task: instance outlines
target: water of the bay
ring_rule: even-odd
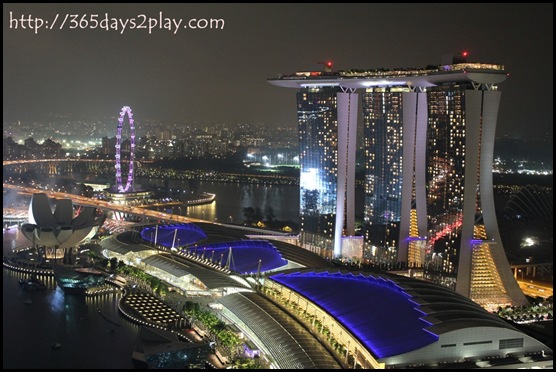
[[[197,184],[198,192],[206,192],[215,194],[216,198],[213,203],[189,207],[187,208],[169,207],[165,210],[170,213],[180,214],[195,218],[226,223],[241,224],[245,218],[242,210],[249,207],[259,208],[264,215],[270,209],[278,221],[290,221],[299,224],[299,185],[276,185],[248,184],[202,181]],[[190,191],[185,181],[177,180],[171,180],[165,185],[165,180],[157,179],[139,178],[135,181],[141,184],[156,187],[163,187],[169,191],[178,192],[182,195],[187,195]],[[356,187],[356,215],[362,215],[364,202],[363,201],[364,196],[362,187]]]
[[[50,277],[38,277],[48,285],[48,289],[43,291],[28,291],[20,288],[18,280],[29,276],[3,268],[3,369],[133,369],[132,353],[136,343],[138,327],[121,317],[116,306],[121,294],[106,294],[99,297],[87,297],[76,295],[65,295],[63,291],[55,286],[54,280]],[[3,252],[28,243],[16,228],[3,233]],[[53,348],[54,343],[61,343],[61,348]]]

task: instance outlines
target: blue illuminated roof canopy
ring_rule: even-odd
[[[232,253],[229,268],[231,270],[241,274],[252,274],[257,273],[260,259],[261,264],[260,271],[263,272],[273,270],[287,265],[287,260],[285,260],[275,246],[267,241],[259,240],[241,240],[237,241],[222,242],[200,246],[193,248],[189,248],[188,253],[192,253],[196,252],[197,255],[202,255],[204,251],[204,258],[214,258],[215,261],[220,262],[225,266],[228,261],[228,256],[231,248]]]
[[[339,321],[375,355],[379,358],[383,358],[401,354],[415,350],[428,345],[438,340],[438,336],[426,330],[430,324],[420,318],[425,314],[419,310],[419,305],[412,300],[410,295],[390,280],[379,277],[356,275],[349,273],[310,272],[302,273],[297,272],[288,274],[277,274],[269,277],[273,280],[299,293],[321,307]]]
[[[190,223],[188,224],[181,224],[159,225],[157,230],[156,226],[144,228],[141,232],[141,237],[150,242],[154,242],[156,238],[157,244],[160,244],[166,247],[175,247],[193,244],[207,237],[204,231],[196,225]]]

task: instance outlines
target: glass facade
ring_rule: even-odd
[[[456,84],[448,84],[427,89],[427,95],[426,190],[428,226],[427,258],[420,247],[421,263],[425,258],[431,272],[455,273],[457,265],[457,253],[460,243],[458,234],[461,230],[463,202],[465,161],[465,91],[467,87]],[[402,180],[404,115],[403,92],[409,92],[409,87],[376,87],[366,89],[363,99],[363,116],[366,163],[365,184],[365,207],[364,211],[365,235],[367,243],[374,247],[372,254],[375,261],[393,264],[397,259],[396,252],[400,237],[399,223],[402,218],[402,182],[414,182],[415,179]],[[414,206],[412,202],[411,211],[415,213]],[[416,200],[413,192],[410,199]],[[410,136],[414,133],[405,133]]]
[[[465,160],[465,87],[456,84],[435,87],[428,92],[428,109],[429,113],[428,130],[428,150],[426,170],[427,196],[427,211],[429,216],[428,247],[430,267],[430,272],[439,272],[452,274],[456,273],[463,213],[463,207]]]
[[[301,242],[303,246],[321,253],[323,248],[327,251],[332,249],[334,229],[334,220],[336,209],[337,169],[337,130],[338,126],[337,113],[337,99],[336,95],[339,89],[330,87],[322,87],[318,88],[303,88],[297,94],[297,106],[299,133],[300,155],[300,200]]]
[[[465,130],[464,107],[465,90],[457,86],[436,87],[428,93],[429,111],[428,144],[427,178],[428,190],[427,206],[430,215],[440,215],[448,211],[452,212],[461,210],[463,203],[463,190],[465,155]]]
[[[392,87],[368,88],[363,96],[363,112],[364,140],[366,161],[365,184],[365,206],[364,211],[365,233],[366,240],[381,250],[388,247],[394,247],[399,235],[399,222],[401,218],[402,187],[403,135],[403,107],[402,92],[408,88]],[[379,261],[392,261],[395,257],[395,252],[388,253],[386,257],[381,257]]]

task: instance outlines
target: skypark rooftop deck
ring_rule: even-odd
[[[360,69],[342,70],[333,72],[319,71],[299,72],[289,75],[279,75],[278,78],[268,79],[269,83],[281,87],[296,88],[333,86],[341,86],[347,88],[366,88],[378,86],[403,86],[424,87],[433,86],[448,82],[463,81],[485,84],[497,84],[502,82],[508,77],[503,65],[479,63],[466,63],[448,65],[430,66],[430,68],[416,69],[412,68],[404,69]]]

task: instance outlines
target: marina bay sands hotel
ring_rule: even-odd
[[[363,251],[377,263],[425,271],[428,278],[445,285],[483,305],[490,303],[523,305],[526,301],[513,276],[502,245],[494,207],[492,170],[495,132],[501,94],[497,86],[507,78],[503,65],[468,62],[466,52],[442,57],[441,64],[419,69],[383,69],[332,71],[329,62],[322,71],[298,72],[267,80],[272,85],[297,89],[297,107],[300,147],[300,212],[301,224],[300,245],[328,257],[363,257]],[[363,133],[365,160],[364,236],[355,236],[355,191],[356,137]],[[358,119],[362,110],[363,131],[358,130]]]

